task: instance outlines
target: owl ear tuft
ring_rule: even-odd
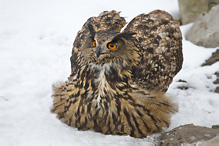
[[[92,37],[93,39],[94,37],[96,32],[95,32],[93,27],[89,22],[88,27],[88,28]]]
[[[112,41],[112,42],[116,42],[117,41],[121,38],[125,38],[128,39],[132,37],[132,36],[136,34],[137,33],[127,32],[123,32],[125,33],[120,33],[113,38]]]

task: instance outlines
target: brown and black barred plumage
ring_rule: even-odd
[[[106,134],[129,135],[135,137],[142,138],[159,131],[170,124],[170,114],[176,111],[176,106],[164,95],[174,76],[178,73],[182,66],[183,59],[182,50],[182,38],[178,22],[174,21],[171,15],[164,11],[156,10],[148,14],[143,14],[139,15],[132,20],[122,32],[120,31],[126,23],[125,19],[119,15],[116,11],[104,11],[97,17],[93,17],[89,18],[77,35],[73,47],[71,59],[71,65],[72,73],[66,82],[57,84],[53,86],[54,94],[54,104],[52,108],[52,112],[57,114],[59,119],[70,126],[78,128],[80,130],[92,130]]]

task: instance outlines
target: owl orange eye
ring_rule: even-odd
[[[108,50],[109,49],[115,50],[117,47],[118,46],[114,43],[108,43],[107,46]]]
[[[93,41],[92,44],[93,47],[96,47],[96,41]]]

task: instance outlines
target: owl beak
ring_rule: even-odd
[[[96,57],[98,58],[100,55],[101,48],[99,46],[96,51]]]

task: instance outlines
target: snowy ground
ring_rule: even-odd
[[[134,0],[136,1],[123,0],[119,1],[115,0],[94,0],[90,1],[80,0],[36,0],[21,0],[17,1],[13,0],[0,0],[0,146],[75,146],[86,145],[105,146],[128,145],[132,146],[137,145],[152,145],[153,136],[143,139],[135,139],[128,136],[118,136],[104,135],[89,131],[84,132],[67,126],[59,121],[54,115],[50,113],[50,108],[52,104],[51,92],[51,86],[55,81],[66,80],[70,73],[70,59],[72,44],[77,32],[81,27],[87,18],[97,15],[104,10],[113,10],[122,11],[121,15],[126,17],[128,22],[135,16],[141,13],[147,13],[155,9],[162,9],[171,13],[175,18],[178,17],[178,5],[177,0]],[[168,91],[167,94],[172,97],[179,106],[179,112],[173,115],[171,126],[166,131],[183,124],[193,123],[197,125],[208,126],[219,124],[219,98],[218,94],[212,92],[216,87],[212,82],[217,78],[213,74],[219,70],[219,62],[211,66],[200,67],[203,62],[217,49],[215,48],[208,49],[196,46],[184,39],[183,44],[184,61],[183,68],[175,78]],[[191,24],[181,27],[184,37],[191,26]],[[186,84],[190,87],[188,90],[180,90],[176,87]],[[180,79],[186,80],[187,83],[176,82]]]

